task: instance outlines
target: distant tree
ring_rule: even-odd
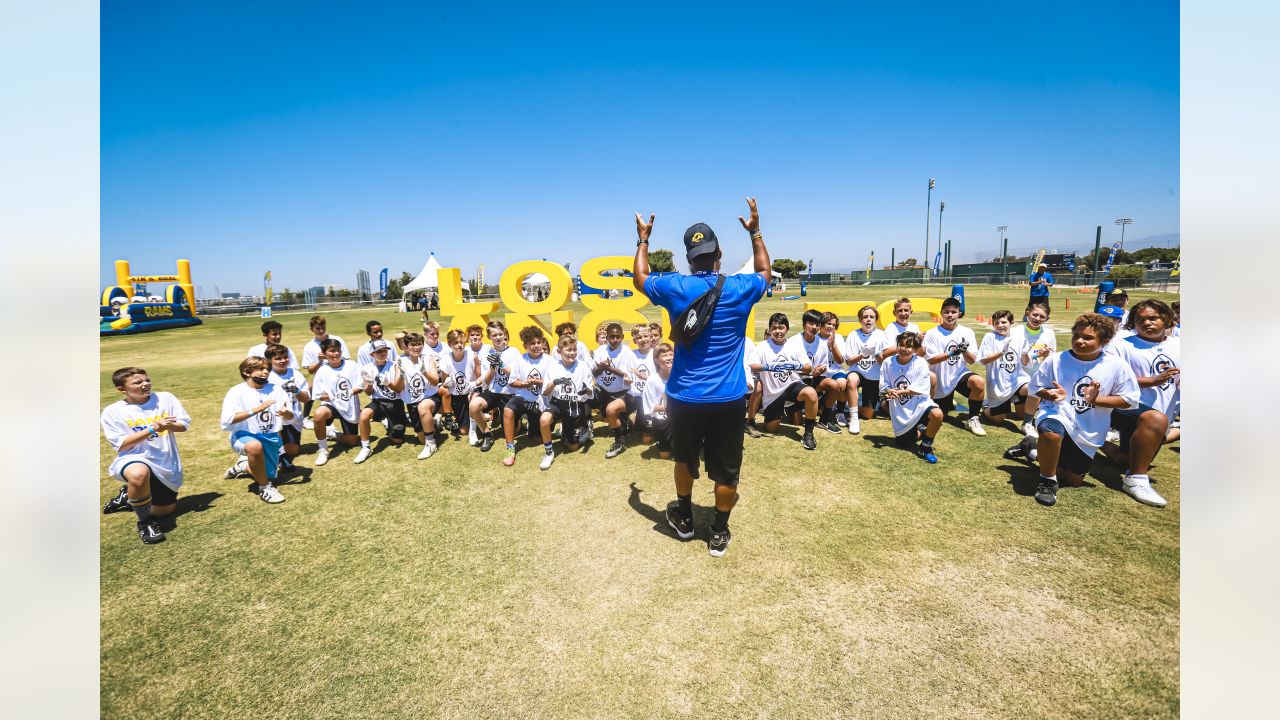
[[[800,273],[806,269],[807,265],[802,261],[785,258],[778,258],[773,261],[772,266],[773,272],[777,273],[784,278],[798,278]]]
[[[913,257],[905,259],[893,267],[899,269],[907,268],[911,268],[917,266],[917,259]]]
[[[674,272],[676,269],[674,264],[672,251],[664,249],[658,249],[650,251],[649,256],[650,270],[653,272]]]
[[[407,272],[402,272],[401,276],[395,279],[391,279],[388,283],[386,297],[389,298],[399,298],[403,293],[403,288],[412,282],[412,276]]]
[[[1180,253],[1180,247],[1167,248],[1159,247],[1150,247],[1138,250],[1132,253],[1131,257],[1134,262],[1143,262],[1144,264],[1153,262],[1170,263],[1177,259]]]

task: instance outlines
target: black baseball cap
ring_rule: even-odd
[[[712,254],[718,251],[718,242],[715,234],[709,226],[704,223],[696,223],[688,228],[684,234],[684,243],[686,250],[686,259],[691,261],[696,258],[710,253]]]

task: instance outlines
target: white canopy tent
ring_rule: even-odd
[[[432,252],[420,272],[415,276],[413,280],[402,289],[402,294],[417,291],[434,290],[438,288],[438,272],[442,267],[435,257],[434,252]]]

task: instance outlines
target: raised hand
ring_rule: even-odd
[[[1061,402],[1067,398],[1068,394],[1067,390],[1061,386],[1058,382],[1054,381],[1053,387],[1050,391],[1050,400],[1056,403]]]
[[[654,220],[656,216],[651,213],[648,224],[644,222],[640,213],[636,212],[636,219],[637,233],[639,241],[648,241],[653,227]]]
[[[1091,405],[1095,403],[1100,391],[1100,383],[1095,381],[1084,388],[1082,394],[1085,401]]]
[[[759,217],[756,199],[748,197],[746,200],[750,210],[750,215],[749,219],[745,219],[740,215],[738,219],[746,230],[753,235],[759,231]]]

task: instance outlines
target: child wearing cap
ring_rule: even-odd
[[[373,362],[371,351],[375,341],[383,341],[383,326],[378,320],[371,320],[366,323],[366,333],[370,340],[362,345],[357,349],[357,363],[362,366]],[[397,360],[398,354],[395,348],[384,342],[390,348],[388,358],[393,363]]]
[[[405,405],[399,396],[397,388],[401,381],[399,364],[391,360],[392,350],[389,343],[379,338],[370,341],[370,363],[361,366],[360,371],[365,393],[371,397],[369,404],[360,411],[359,424],[361,449],[353,461],[357,464],[364,462],[371,455],[371,422],[386,422],[392,445],[397,446],[403,444],[406,427],[409,423],[405,413]]]

